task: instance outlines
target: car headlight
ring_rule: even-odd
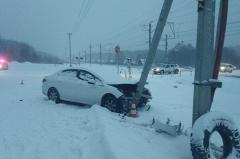
[[[220,70],[225,70],[225,68],[226,67],[222,66],[221,65]]]
[[[158,68],[156,68],[156,71],[160,71],[160,69]]]

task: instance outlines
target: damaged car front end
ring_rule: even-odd
[[[121,112],[124,113],[126,113],[130,111],[131,106],[134,99],[133,99],[137,91],[137,87],[138,83],[134,83],[136,84],[107,84],[118,89],[123,94],[119,99],[122,108]],[[152,96],[150,92],[147,88],[144,88],[142,95],[137,104],[137,108],[143,107],[146,106],[150,99],[152,99]]]

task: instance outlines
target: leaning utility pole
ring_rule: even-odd
[[[101,42],[99,46],[100,50],[100,63],[102,66],[102,47]]]
[[[214,49],[214,35],[215,13],[215,0],[198,0],[198,18],[197,37],[197,41],[196,48],[197,46],[196,59],[195,70],[194,91],[193,114],[192,124],[202,115],[210,111],[211,105],[211,85],[210,80],[211,82],[213,72],[212,67],[213,67]]]
[[[72,33],[68,33],[69,41],[69,64],[71,68],[72,66],[72,61],[71,48],[71,37]]]
[[[91,66],[92,58],[92,54],[91,56],[92,52],[92,45],[90,43],[89,50],[90,56],[89,63]]]
[[[145,85],[151,68],[155,57],[160,40],[165,26],[167,21],[167,18],[169,14],[172,4],[173,0],[164,0],[163,6],[157,23],[156,29],[154,33],[150,48],[150,49],[148,53],[146,61],[141,75],[140,80],[138,84],[136,98],[137,98],[137,102],[139,102],[144,86]]]

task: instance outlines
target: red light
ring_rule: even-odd
[[[0,59],[0,62],[3,63],[6,61],[4,59]]]

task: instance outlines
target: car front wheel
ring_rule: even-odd
[[[103,97],[102,102],[101,106],[102,104],[102,106],[107,108],[109,110],[113,112],[121,113],[122,111],[122,105],[120,101],[115,97],[112,95],[105,95],[107,96]]]
[[[173,72],[174,74],[178,74],[179,72],[178,68],[177,70],[176,68]]]

